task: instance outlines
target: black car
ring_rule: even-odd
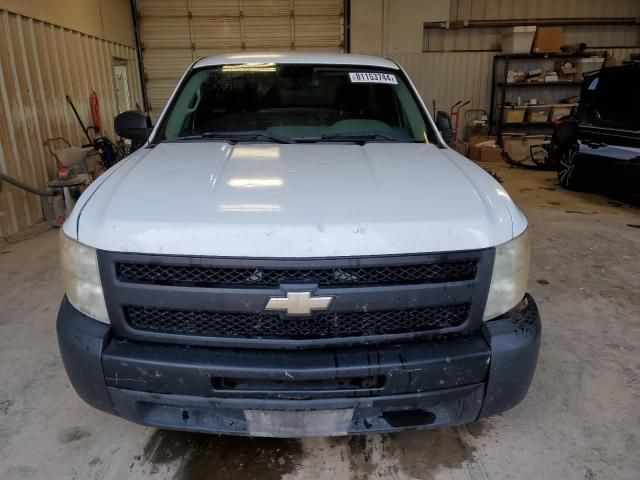
[[[580,104],[574,114],[559,121],[555,127],[551,144],[551,155],[558,168],[558,179],[561,186],[573,190],[606,190],[610,192],[640,193],[640,64],[633,63],[620,66],[606,68],[586,75],[582,83]]]

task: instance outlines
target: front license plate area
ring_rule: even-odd
[[[248,431],[251,436],[274,437],[334,436],[347,435],[352,422],[354,409],[340,409],[338,410],[296,411],[262,410],[244,410]]]

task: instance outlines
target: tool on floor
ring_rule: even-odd
[[[460,100],[451,106],[448,116],[451,130],[451,140],[448,145],[464,155],[467,155],[467,145],[462,141],[458,137],[460,114],[462,108],[471,103],[470,99],[464,103]],[[441,114],[445,112],[437,112]]]
[[[551,154],[552,144],[547,136],[542,143],[531,144],[527,142],[528,136],[522,136],[521,148],[505,148],[502,156],[503,160],[511,166],[531,170],[555,170],[556,168],[551,159]]]
[[[94,91],[89,98],[92,117],[94,122],[94,126],[86,127],[81,118],[70,96],[66,96],[67,101],[71,107],[89,143],[83,147],[92,146],[95,150],[99,152],[101,158],[101,162],[105,170],[109,168],[119,161],[123,157],[119,156],[116,148],[110,139],[102,135],[102,123],[97,95]],[[93,136],[88,132],[93,129]]]
[[[85,126],[72,100],[70,96],[68,95],[67,94],[66,99],[67,103],[70,105],[74,113],[76,118],[80,124],[81,128],[85,135],[90,145],[93,145],[93,140],[89,134],[88,130]]]
[[[102,120],[101,116],[99,100],[96,92],[92,91],[89,97],[91,115],[95,129],[98,132],[102,135]]]

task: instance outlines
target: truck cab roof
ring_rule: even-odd
[[[289,52],[283,53],[265,52],[263,53],[245,53],[227,54],[205,57],[198,60],[194,63],[193,68],[230,64],[259,63],[316,64],[349,65],[369,66],[382,68],[399,69],[399,66],[391,60],[384,58],[372,56],[352,54],[328,53],[307,53]]]

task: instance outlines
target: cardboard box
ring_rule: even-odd
[[[481,147],[480,150],[479,162],[503,162],[502,155],[502,148],[498,147]]]
[[[525,73],[524,72],[516,71],[509,70],[507,76],[507,83],[519,83],[525,81],[526,77]]]
[[[474,146],[480,143],[486,142],[489,141],[493,141],[495,142],[497,138],[496,136],[486,135],[472,135],[469,140],[469,144],[470,146]]]
[[[525,116],[525,108],[509,108],[505,107],[503,118],[503,123],[523,123]]]
[[[459,153],[465,156],[468,154],[469,150],[469,142],[463,141],[461,140],[454,145],[454,149]]]
[[[557,53],[561,51],[561,48],[564,42],[563,33],[563,29],[559,27],[538,27],[533,41],[532,52],[537,53]]]
[[[481,147],[478,147],[474,145],[470,145],[468,151],[468,158],[472,160],[477,161],[479,160],[481,151]]]
[[[470,136],[468,152],[468,158],[476,161],[480,159],[481,151],[482,147],[478,145],[488,142],[493,142],[495,145],[496,138],[495,136],[481,135]]]
[[[563,60],[554,62],[554,69],[557,73],[560,81],[574,81],[576,78],[577,69],[572,61],[561,61]]]
[[[529,106],[527,109],[527,122],[532,123],[544,123],[548,122],[550,108],[542,106],[538,107]]]

